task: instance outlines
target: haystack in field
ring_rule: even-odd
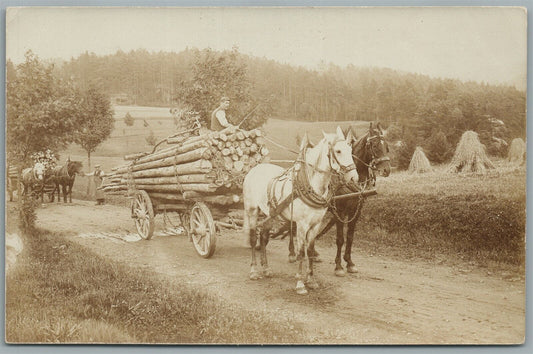
[[[516,138],[512,140],[508,153],[508,161],[512,163],[516,163],[519,164],[523,162],[525,158],[525,145],[524,141],[520,138]]]
[[[449,170],[453,172],[472,172],[483,173],[488,169],[493,169],[495,167],[491,160],[488,158],[485,147],[480,141],[477,133],[473,131],[465,131],[463,134],[457,147],[453,158],[451,162]]]
[[[431,169],[431,165],[428,159],[424,153],[421,147],[417,146],[415,150],[412,157],[409,165],[408,170],[411,173],[420,173],[429,172]]]

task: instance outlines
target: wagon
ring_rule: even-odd
[[[217,235],[221,226],[239,228],[243,222],[237,219],[228,222],[220,221],[216,221],[214,215],[219,216],[226,212],[228,205],[218,204],[213,201],[199,200],[181,201],[173,203],[161,199],[155,198],[146,190],[136,190],[131,192],[131,216],[134,221],[137,231],[140,237],[147,240],[151,239],[153,235],[157,215],[162,215],[163,222],[169,224],[175,229],[178,225],[175,216],[179,217],[179,222],[185,231],[199,256],[205,258],[209,258],[214,254],[217,240]],[[240,210],[239,198],[236,194],[230,197],[235,199],[237,202],[232,206]]]
[[[217,236],[221,227],[238,228],[242,226],[242,219],[227,214],[242,214],[242,185],[245,175],[254,165],[269,159],[269,154],[259,129],[247,131],[236,128],[229,128],[219,132],[205,132],[199,135],[177,134],[158,143],[150,153],[140,153],[124,156],[128,164],[114,168],[102,187],[106,194],[124,194],[131,200],[131,215],[140,238],[150,240],[154,233],[157,216],[161,214],[163,222],[175,228],[179,225],[184,229],[199,256],[206,258],[211,257],[215,251]],[[159,148],[163,142],[167,144],[165,148]]]

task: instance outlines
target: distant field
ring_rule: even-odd
[[[146,142],[146,138],[152,130],[158,141],[178,132],[168,108],[152,107],[120,106],[114,106],[115,116],[115,126],[110,138],[99,146],[93,155],[95,160],[110,157],[122,157],[127,154],[146,151],[151,151],[152,147]],[[302,137],[306,131],[311,140],[316,142],[322,138],[322,131],[332,133],[338,125],[344,129],[351,125],[358,134],[363,134],[368,126],[369,122],[309,122],[289,121],[277,119],[270,119],[264,127],[267,137],[290,149],[297,149],[297,136]],[[294,159],[295,155],[268,142],[267,145],[270,150],[273,159]],[[85,155],[84,151],[77,145],[72,145],[62,155],[68,154],[75,155]],[[136,119],[132,127],[128,126],[124,123],[123,119],[127,112]]]

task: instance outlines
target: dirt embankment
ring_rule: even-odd
[[[277,319],[291,318],[301,323],[316,343],[355,343],[366,344],[423,343],[446,344],[521,343],[525,338],[525,289],[524,280],[505,273],[496,274],[467,264],[453,266],[417,261],[403,261],[376,254],[364,254],[356,247],[352,254],[360,272],[341,278],[333,276],[335,249],[319,243],[318,247],[325,262],[318,264],[316,271],[320,288],[305,296],[295,295],[296,265],[287,263],[287,243],[274,240],[269,245],[269,259],[274,275],[272,279],[249,280],[250,251],[242,246],[242,233],[234,231],[223,231],[219,238],[214,256],[207,260],[199,258],[185,235],[169,236],[162,229],[162,217],[157,217],[156,237],[149,241],[139,241],[127,208],[109,205],[96,206],[91,203],[77,200],[72,204],[48,204],[37,211],[40,227],[63,233],[73,240],[108,258],[136,269],[148,268],[161,274],[165,279],[197,287],[239,306],[243,311],[258,310]]]

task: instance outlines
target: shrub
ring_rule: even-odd
[[[157,139],[152,130],[150,130],[150,134],[146,137],[146,142],[151,146],[155,146],[157,142]]]
[[[124,123],[128,126],[133,126],[134,124],[134,118],[129,114],[131,113],[127,112],[124,118]]]
[[[32,195],[26,194],[19,197],[19,202],[17,207],[18,217],[18,225],[21,231],[26,234],[32,234],[35,230],[35,222],[37,218],[36,211],[36,207],[38,202]]]
[[[433,133],[428,140],[427,144],[425,145],[427,153],[427,157],[431,162],[439,164],[443,163],[451,157],[452,153],[452,149],[451,145],[448,141],[446,135],[442,131],[438,130],[433,132]]]

